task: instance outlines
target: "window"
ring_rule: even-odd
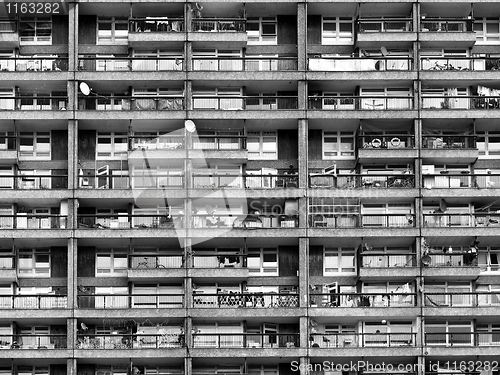
[[[342,45],[353,44],[354,39],[353,36],[353,19],[350,17],[328,17],[324,16],[322,20],[322,45]]]
[[[474,19],[474,30],[476,33],[476,40],[478,44],[497,44],[500,40],[500,22],[498,17],[494,18],[484,17],[478,17]]]
[[[247,140],[248,158],[250,160],[278,160],[278,139],[276,131],[255,131],[253,132],[248,132]]]
[[[167,50],[160,49],[156,50],[133,50],[133,57],[142,58],[137,60],[132,60],[132,70],[137,71],[148,71],[183,70],[183,50]]]
[[[148,169],[146,166],[144,168],[140,167],[133,167],[132,178],[132,188],[164,188],[171,187],[169,188],[182,187],[183,185],[183,170],[182,166],[176,166],[173,162],[171,166],[165,165],[157,167],[153,166]]]
[[[434,283],[425,284],[425,298],[424,302],[426,306],[431,306],[435,307],[440,306],[472,306],[472,300],[473,296],[471,294],[471,283],[463,282],[460,283],[456,282],[444,282],[440,283],[432,282]],[[443,258],[448,258],[450,256],[442,255]]]
[[[49,367],[47,366],[17,366],[17,375],[49,375]]]
[[[210,131],[208,130],[198,130],[198,137],[193,139],[193,149],[198,149],[237,150],[241,148],[242,144],[239,131],[217,130]]]
[[[414,226],[414,220],[412,212],[412,205],[409,203],[396,203],[392,204],[388,203],[389,204],[364,204],[362,207],[362,225],[368,227],[397,227]]]
[[[248,375],[277,375],[279,374],[278,367],[277,365],[248,365]]]
[[[366,322],[364,328],[364,346],[383,346],[385,347],[390,346],[392,347],[397,346],[406,346],[415,345],[413,331],[413,323],[409,321],[408,322],[402,321],[395,322],[388,322],[386,324]]]
[[[50,332],[50,328],[47,326],[34,326],[30,327],[18,327],[18,331],[22,337],[22,349],[27,349],[50,348],[54,349],[54,343],[49,342],[51,341],[49,336]],[[17,343],[21,344],[21,342]]]
[[[275,248],[252,248],[248,249],[247,262],[247,266],[251,275],[274,276],[278,276],[278,250]]]
[[[21,44],[43,44],[47,45],[51,43],[51,38],[52,24],[51,17],[35,17],[31,18],[21,18],[19,26],[19,32],[20,40]]]
[[[95,287],[95,308],[129,308],[128,287]]]
[[[241,58],[242,54],[241,50],[204,49],[193,49],[193,70],[212,71],[239,71],[243,70],[243,61]]]
[[[350,159],[354,158],[354,151],[355,145],[354,136],[354,132],[328,132],[324,131],[323,134],[323,160],[342,159]]]
[[[277,21],[276,17],[248,17],[247,22],[247,28],[248,44],[273,45],[277,45]]]
[[[129,367],[127,366],[114,365],[112,366],[97,365],[95,375],[128,375],[129,373]]]
[[[155,284],[147,285],[135,284],[132,289],[132,308],[181,308],[183,305],[183,297],[184,291],[182,285],[175,285]]]
[[[20,277],[37,276],[35,277],[43,276],[50,277],[50,249],[20,249],[18,257],[18,273]]]
[[[15,108],[15,101],[13,97],[15,96],[15,90],[12,88],[0,88],[0,110],[14,110]]]
[[[11,150],[15,150],[15,137],[14,132],[8,131],[0,131],[0,151]],[[2,105],[2,100],[4,99],[0,99],[0,109],[4,109]]]
[[[51,154],[51,137],[50,132],[21,132],[19,139],[20,144],[19,147],[19,158],[22,160],[50,160]]]
[[[478,344],[487,346],[494,345],[500,345],[500,324],[491,323],[489,324],[484,324],[477,323],[478,340]]]
[[[51,170],[19,170],[18,174],[22,178],[18,181],[19,185],[19,188],[24,189],[51,189],[51,177],[47,177],[51,175]]]
[[[322,102],[322,107],[317,107],[317,105],[321,103],[313,96],[312,100],[312,104],[314,108],[330,109],[340,110],[344,110],[355,109],[355,105],[353,96],[355,95],[352,93],[324,92],[323,94],[324,96]]]
[[[325,248],[324,253],[324,276],[334,275],[340,273],[356,273],[356,267],[355,248]]]
[[[127,249],[97,249],[96,254],[96,276],[103,276],[107,277],[112,276],[123,276],[127,271]]]
[[[105,44],[110,42],[126,44],[128,39],[128,19],[125,17],[99,17],[98,22],[98,44]]]
[[[425,344],[434,346],[438,345],[447,346],[472,346],[474,336],[472,333],[472,322],[446,321],[441,322],[425,322]]]
[[[411,109],[412,105],[412,101],[410,98],[410,88],[361,88],[360,92],[360,96],[370,98],[361,99],[361,109],[375,110],[398,109]]]
[[[242,98],[242,89],[235,87],[223,87],[225,88],[199,89],[193,90],[193,109],[215,109],[232,110],[243,109],[244,101]]]
[[[500,131],[477,131],[477,137],[476,144],[479,151],[480,158],[498,158],[498,155],[500,155]]]
[[[0,189],[13,189],[14,187],[14,177],[13,179],[14,174],[13,167],[9,166],[0,166]],[[1,142],[0,145],[1,147]]]
[[[126,132],[97,132],[96,159],[120,159],[126,157],[128,148],[128,137]]]

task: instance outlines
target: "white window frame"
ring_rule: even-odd
[[[237,49],[233,50],[229,49],[193,49],[193,70],[198,71],[243,71],[243,62],[242,58],[243,54],[241,49]],[[231,59],[224,59],[224,57],[228,57]]]
[[[128,269],[128,263],[127,248],[99,248],[96,249],[95,262],[95,277],[122,277],[126,276]],[[99,257],[104,258],[109,258],[109,268],[100,268],[98,263]],[[120,255],[119,259],[125,257],[125,267],[119,267],[115,261],[115,256],[117,256]]]
[[[337,131],[323,131],[322,136],[322,144],[323,160],[349,159],[355,159],[355,146],[356,148],[355,132]],[[336,138],[337,149],[334,151],[326,151],[326,139],[330,139]],[[346,150],[342,150],[342,138],[347,138],[352,138],[352,149]]]
[[[350,17],[322,16],[321,25],[321,45],[352,45],[354,42],[354,20]],[[349,33],[344,31],[340,31],[340,26],[349,23],[350,23],[351,27],[351,31]],[[331,31],[325,31],[325,24],[335,24],[335,32]]]
[[[115,44],[128,44],[128,21],[127,17],[98,17],[96,28],[97,42],[98,45],[106,44],[110,43]],[[103,23],[108,21],[111,25],[111,30],[109,30],[109,36],[103,35],[105,31],[100,29],[100,23]],[[116,24],[125,24],[126,28],[125,36],[121,36],[117,35]]]
[[[247,266],[252,277],[253,276],[279,276],[279,253],[278,248],[249,248],[247,255]],[[276,262],[268,262],[264,261],[265,255],[273,254],[276,258]],[[255,266],[250,264],[250,258],[258,259],[259,265],[255,264]],[[250,255],[253,254],[257,256],[251,257]]]
[[[19,170],[18,175],[20,178],[20,189],[51,189],[51,183],[52,177],[36,177],[39,176],[51,176],[51,170]],[[33,177],[30,181],[29,177]]]
[[[173,165],[151,166],[148,170],[146,165],[142,167],[134,166],[132,168],[131,183],[131,188],[154,188],[183,187],[183,167],[180,165],[177,166]],[[143,183],[138,183],[143,180]]]
[[[126,159],[128,155],[128,136],[127,132],[97,132],[96,137],[96,160]],[[100,143],[100,140],[106,139],[110,138],[110,143]],[[108,145],[109,150],[104,149],[104,145]],[[124,144],[124,150],[119,149],[121,144],[122,149]],[[125,142],[118,142],[118,140],[125,140]]]
[[[247,17],[247,27],[248,45],[277,45],[277,38],[278,26],[277,17]],[[270,24],[274,24],[275,33],[265,33],[264,28]],[[248,24],[258,24],[258,30],[248,30]]]
[[[182,49],[174,49],[170,50],[162,49],[157,49],[153,50],[134,50],[132,54],[133,57],[149,58],[151,59],[137,60],[132,60],[132,64],[131,67],[132,71],[165,71],[167,70],[182,71],[184,62],[184,54]],[[165,60],[159,60],[159,58],[168,58]]]
[[[52,30],[53,32],[52,16],[46,17],[31,17],[21,18],[19,22],[19,36],[21,45],[48,45],[52,44]],[[22,36],[21,26],[23,22],[32,23],[34,24],[34,36]],[[49,22],[50,31],[50,35],[39,35],[42,30],[46,30],[49,28],[42,28],[38,25]]]
[[[500,41],[500,21],[498,17],[491,18],[487,17],[475,17],[473,25],[473,28],[476,34],[476,44],[481,45],[499,45]],[[499,32],[495,33],[488,33],[487,29],[489,24],[493,24],[497,26],[499,30]]]
[[[461,346],[473,346],[473,321],[467,322],[468,321],[460,322],[455,322],[443,321],[441,322],[431,322],[425,323],[425,333],[428,333],[427,329],[434,327],[444,328],[445,342],[441,343],[432,343],[432,346],[454,346],[452,347]],[[469,343],[463,343],[459,344],[455,343],[450,343],[450,333],[453,333],[453,328],[460,328],[460,332],[463,333],[467,332],[467,329],[471,334]],[[427,342],[424,344],[429,345],[429,343]],[[441,333],[440,331],[435,333]]]
[[[183,304],[183,300],[184,290],[182,285],[171,285],[160,283],[156,284],[134,284],[132,287],[132,308],[182,308]],[[167,294],[167,296],[159,296],[162,294]],[[137,294],[144,294],[138,297]],[[175,293],[175,296],[171,295]]]
[[[17,259],[18,257],[18,273],[19,277],[50,277],[51,271],[51,258],[50,249],[19,249]],[[25,255],[25,259],[30,259],[31,267],[21,268],[21,255]],[[41,266],[37,259],[40,256],[48,256],[48,266]]]
[[[336,248],[324,248],[323,254],[324,258],[323,267],[323,276],[333,276],[341,274],[356,274],[357,270],[356,248],[352,247],[340,247]],[[333,259],[329,261],[328,258],[334,258],[333,255],[337,258],[337,267],[333,269],[333,264],[329,264],[333,261]],[[343,263],[345,259],[345,257],[349,263],[352,259],[352,266],[346,267]]]
[[[3,189],[13,189],[14,187],[14,167],[12,166],[0,166],[0,178],[0,190]]]
[[[249,131],[247,134],[247,140],[248,160],[278,160],[278,131]],[[268,139],[272,141],[270,143],[275,143],[275,151],[270,152],[266,152],[264,148],[265,142],[263,142]],[[259,142],[258,150],[252,150],[248,148],[250,138],[258,138],[258,144]]]
[[[51,160],[51,132],[20,132],[19,139],[19,160]],[[22,150],[22,142],[23,138],[25,139],[32,140],[31,150]],[[41,138],[49,140],[48,145],[48,151],[43,149],[42,145],[46,145],[48,142],[38,142]]]
[[[128,308],[129,306],[128,287],[105,287],[101,286],[99,287],[95,286],[95,308]]]
[[[479,147],[479,141],[475,142],[479,151],[479,159],[496,159],[500,157],[500,141],[494,144],[498,144],[498,148],[494,150],[490,150],[490,143],[489,138],[495,138],[500,139],[500,131],[493,131],[489,130],[485,131],[477,131],[477,138],[484,137],[484,147]]]

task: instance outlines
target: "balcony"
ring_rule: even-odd
[[[308,96],[308,108],[312,110],[318,109],[321,110],[360,110],[364,111],[383,110],[409,110],[413,109],[413,97],[403,96],[399,97],[393,96],[381,97],[383,96],[329,96]]]
[[[437,228],[448,227],[448,228],[455,227],[500,227],[500,213],[482,213],[477,212],[473,213],[463,212],[465,213],[426,213],[423,215],[424,219],[424,226]]]
[[[60,215],[36,214],[27,214],[19,213],[16,215],[0,215],[0,229],[65,229],[67,226],[67,217]]]
[[[309,174],[309,183],[311,188],[327,188],[350,189],[377,188],[415,188],[415,176],[412,174],[390,175],[385,174],[369,174],[371,175],[363,174],[334,175],[328,174]]]
[[[408,71],[412,69],[412,59],[408,57],[391,58],[389,57],[381,57],[376,59],[367,57],[365,58],[345,57],[341,58],[326,57],[318,58],[308,57],[308,71],[331,72],[350,72],[373,71]]]
[[[242,57],[225,57],[221,58],[207,57],[198,57],[194,56],[192,60],[192,71],[236,71],[257,72],[296,71],[298,68],[298,61],[296,57],[274,57],[270,58],[254,57],[250,57],[246,56]]]
[[[62,57],[47,58],[33,57],[0,57],[0,71],[5,72],[40,72],[63,71],[68,71],[68,58]]]
[[[361,258],[361,263],[360,267],[365,269],[388,268],[394,268],[417,267],[416,260],[416,255],[409,253],[382,253],[378,254],[373,252],[364,252],[360,254]]]
[[[264,111],[273,110],[291,110],[298,109],[298,97],[294,96],[236,96],[230,97],[198,96],[193,96],[193,109],[198,110],[260,110]]]
[[[446,189],[455,188],[498,188],[500,185],[500,174],[472,174],[462,173],[456,174],[425,174],[423,177],[423,186],[428,189],[437,188],[442,188]]]
[[[309,226],[312,228],[413,228],[415,225],[415,214],[345,214],[323,213],[316,213],[314,214],[309,214]]]
[[[483,346],[500,346],[500,341],[497,332],[493,331],[494,332],[461,332],[447,333],[443,332],[435,333],[425,333],[425,345],[430,346],[461,347],[466,346],[468,347]]]
[[[500,59],[496,58],[484,57],[429,57],[425,58],[421,58],[421,70],[438,71],[452,71],[450,72],[459,71],[495,71],[500,69]]]
[[[79,71],[104,72],[134,72],[173,71],[182,71],[183,69],[184,62],[183,58],[175,58],[161,57],[157,58],[143,57],[121,57],[107,58],[87,57],[79,56],[78,61],[78,67]]]
[[[24,176],[0,175],[0,188],[27,190],[39,189],[41,190],[50,189],[67,189],[68,176],[66,174],[62,175],[54,175],[25,175]]]
[[[426,47],[442,47],[445,45],[450,48],[471,47],[476,43],[476,34],[473,30],[473,20],[470,18],[434,18],[422,17],[420,24],[421,33],[419,34],[420,42]]]
[[[292,348],[299,347],[299,334],[297,333],[282,334],[278,333],[233,333],[207,334],[197,333],[193,335],[193,348],[263,348],[267,349],[288,348]]]
[[[422,260],[423,264],[427,267],[443,268],[454,267],[461,267],[476,268],[479,272],[478,266],[477,253],[461,252],[457,253],[449,252],[444,254],[429,253]]]
[[[263,214],[233,215],[216,215],[215,217],[211,215],[198,215],[193,215],[193,228],[244,228],[294,228],[298,228],[298,215]]]
[[[353,347],[358,348],[363,347],[382,347],[386,348],[401,347],[416,347],[416,333],[368,333],[360,334],[356,333],[336,334],[310,334],[310,346],[317,348],[346,348]]]
[[[156,253],[147,254],[145,253],[138,253],[129,255],[129,270],[150,269],[157,269],[161,268],[165,269],[170,268],[176,269],[184,266],[184,258],[182,254],[170,254],[160,255]]]
[[[298,293],[232,293],[207,294],[193,294],[193,307],[198,308],[282,308],[299,307],[299,297]]]
[[[425,292],[424,297],[424,302],[425,306],[434,307],[481,307],[500,306],[500,293],[482,292],[471,292],[449,293],[429,293]]]
[[[3,132],[0,136],[0,159],[2,162],[2,164],[11,164],[16,163],[18,159],[17,146],[17,136],[11,135],[14,132]],[[3,182],[0,185],[2,188],[4,187]],[[6,185],[6,186],[10,187],[10,184]],[[10,176],[3,176],[6,177],[12,177]]]
[[[133,334],[128,333],[124,334],[120,333],[116,334],[89,334],[79,334],[77,337],[76,349],[112,349],[116,350],[137,349],[154,349],[177,348],[182,348],[184,345],[184,340],[183,335],[179,334],[165,333],[167,334],[141,334],[137,333]]]
[[[474,95],[476,96],[464,96],[448,95],[432,96],[424,94],[422,98],[422,109],[445,110],[462,110],[466,109],[471,110],[492,110],[500,108],[500,102],[498,97],[494,96]]]
[[[121,214],[117,215],[101,214],[87,215],[89,214],[78,214],[77,220],[79,229],[169,229],[184,228],[184,221],[182,217],[176,217],[166,214]]]
[[[185,149],[185,136],[181,135],[166,133],[167,134],[154,135],[148,136],[150,135],[136,135],[129,137],[129,143],[131,146],[131,150],[170,150]]]
[[[377,307],[411,307],[416,306],[416,293],[395,293],[389,292],[387,293],[344,293],[340,294],[332,293],[326,294],[322,293],[314,294],[310,293],[309,298],[311,307]]]
[[[77,296],[79,308],[104,309],[114,309],[149,308],[153,309],[176,308],[182,308],[184,304],[184,295],[180,294],[136,294],[123,295],[111,295],[101,294],[79,295]]]
[[[63,349],[67,348],[67,338],[66,334],[50,334],[52,335],[32,334],[28,335],[24,334],[16,334],[12,335],[0,335],[0,349]]]
[[[12,20],[0,20],[0,44],[5,47],[19,47],[19,41],[18,26],[16,21]]]
[[[158,46],[159,43],[173,41],[179,41],[184,40],[185,22],[182,17],[137,17],[129,19],[129,28],[128,39],[130,47],[143,47],[149,45],[153,45]]]
[[[67,308],[67,295],[48,295],[38,294],[36,295],[14,295],[6,296],[4,295],[0,296],[0,309],[62,309]]]
[[[63,96],[37,96],[24,95],[20,96],[0,96],[0,110],[25,111],[55,111],[66,110],[67,106],[67,97]]]
[[[275,175],[271,174],[267,175],[231,175],[227,174],[223,175],[205,174],[193,175],[193,188],[218,188],[222,187],[231,188],[260,189],[289,188],[298,188],[298,176],[284,175]]]
[[[184,97],[180,96],[120,96],[106,97],[100,96],[96,98],[86,98],[84,97],[79,99],[79,110],[114,111],[159,111],[180,110],[184,110]]]
[[[410,45],[412,41],[416,41],[416,33],[413,32],[413,23],[411,18],[383,18],[379,19],[375,18],[367,18],[365,19],[359,19],[356,26],[357,30],[356,36],[357,40],[356,45],[359,47],[374,47],[374,45],[395,46]]]

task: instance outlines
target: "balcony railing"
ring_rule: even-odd
[[[67,295],[40,295],[6,295],[0,296],[0,309],[52,309],[67,308]]]
[[[292,348],[299,347],[299,334],[297,333],[284,334],[274,333],[230,333],[208,334],[198,333],[193,335],[193,348],[267,348]]]
[[[424,225],[430,227],[486,227],[484,226],[493,227],[500,227],[500,213],[468,213],[430,213],[424,214]]]
[[[86,334],[78,335],[76,345],[76,349],[149,349],[180,348],[184,346],[184,337],[180,334],[167,333],[154,335],[155,334],[141,334],[120,333],[116,334]]]
[[[184,217],[165,214],[96,214],[92,215],[84,214],[78,214],[78,228],[83,229],[146,229],[150,228],[159,229],[171,229],[184,227]]]
[[[119,96],[107,97],[101,96],[96,98],[92,97],[79,99],[79,110],[94,110],[117,111],[157,111],[180,110],[185,109],[184,102],[184,97],[180,96]]]
[[[0,349],[62,349],[67,348],[67,334],[50,334],[45,335],[41,334],[15,334],[13,335],[0,335]]]
[[[298,227],[298,215],[286,215],[274,214],[259,215],[255,214],[241,215],[206,215],[201,215],[193,215],[193,228],[273,228],[293,228]]]
[[[371,134],[369,135],[366,134],[358,136],[358,143],[360,148],[367,149],[410,149],[414,148],[415,144],[415,139],[414,135],[404,134],[393,134],[389,135],[379,134]]]
[[[254,189],[267,188],[287,188],[298,187],[298,176],[288,175],[235,175],[225,174],[221,175],[209,174],[201,174],[197,175],[193,175],[193,188],[216,188],[221,187]]]
[[[426,58],[421,58],[421,70],[436,70],[440,71],[444,70],[451,71],[494,71],[500,69],[500,58],[480,57],[428,57]]]
[[[153,253],[152,254],[142,253],[138,253],[129,255],[129,269],[143,269],[174,268],[178,268],[183,267],[184,263],[184,258],[182,254],[169,254],[161,255]]]
[[[0,271],[3,270],[12,270],[16,268],[15,262],[16,258],[16,254],[7,254],[6,255],[4,251],[0,252]]]
[[[184,185],[184,176],[180,175],[164,175],[151,172],[150,174],[148,173],[135,176],[117,175],[102,174],[102,175],[89,174],[79,178],[79,188],[84,189],[128,189],[132,188],[137,189],[154,189],[177,188],[182,188]]]
[[[213,253],[200,251],[196,250],[193,255],[193,268],[212,268],[210,269],[218,268],[247,268],[247,256],[239,253],[233,252],[226,252],[228,253],[221,252]]]
[[[439,18],[434,19],[430,18],[425,18],[427,19],[421,21],[420,26],[422,32],[441,32],[445,33],[450,32],[472,32],[473,19]]]
[[[243,57],[225,57],[221,58],[211,57],[198,57],[194,56],[192,60],[192,69],[195,71],[294,71],[298,69],[298,61],[296,57],[275,57],[271,58]]]
[[[199,134],[197,139],[193,139],[193,149],[212,150],[241,150],[246,149],[246,136],[227,135],[227,136],[222,135],[216,136]]]
[[[180,135],[170,134],[167,133],[156,136],[140,136],[136,135],[129,137],[129,143],[132,150],[140,149],[149,150],[160,150],[185,149],[185,139],[184,135]]]
[[[395,32],[408,32],[412,31],[412,18],[387,18],[385,19],[359,19],[357,22],[358,32],[365,33]]]
[[[318,58],[314,57],[308,57],[308,69],[311,71],[337,71],[341,72],[352,71],[397,71],[395,70],[406,71],[412,69],[413,64],[411,58],[407,57],[392,58],[388,57],[373,58],[367,57],[361,58],[357,57],[344,57],[340,58],[336,57],[322,57]]]
[[[115,57],[111,58],[91,57],[78,57],[79,62],[78,67],[80,71],[183,71],[184,59],[179,57]]]
[[[294,96],[213,96],[195,96],[193,98],[193,109],[214,110],[281,110],[298,109],[298,97]]]
[[[361,268],[390,268],[413,267],[417,267],[415,254],[407,253],[383,253],[379,254],[368,252],[364,253],[361,253]]]
[[[67,187],[68,175],[26,175],[22,176],[4,175],[0,175],[0,188],[21,189],[21,190],[28,189],[66,189]]]
[[[246,32],[246,20],[239,18],[201,18],[192,20],[191,28],[193,32]]]
[[[326,333],[324,334],[311,334],[309,339],[311,347],[326,348],[362,347],[412,347],[416,346],[416,333],[363,333],[365,334],[352,333],[330,334]]]
[[[281,293],[220,293],[218,294],[193,294],[193,307],[202,308],[268,308],[299,307],[299,294]]]
[[[19,214],[15,215],[0,215],[0,229],[63,229],[67,227],[67,217],[62,215],[34,214]]]
[[[500,340],[496,331],[491,332],[460,332],[448,333],[442,332],[436,333],[425,333],[425,345],[430,346],[445,346],[449,347],[454,346],[500,346]],[[442,327],[443,332],[446,328]]]
[[[167,32],[180,32],[184,31],[184,18],[166,17],[137,17],[135,18],[129,18],[129,32],[145,33],[154,32],[166,33]]]
[[[18,111],[33,110],[42,110],[46,111],[61,110],[66,110],[67,106],[67,97],[63,96],[31,96],[26,95],[22,96],[0,96],[0,110],[14,110]]]
[[[445,135],[441,136],[433,135],[422,135],[422,147],[429,149],[476,149],[476,135]]]
[[[423,186],[427,188],[498,188],[500,185],[500,174],[473,174],[471,175],[466,173],[454,174],[425,174],[423,177]]]
[[[422,109],[474,109],[481,110],[496,109],[500,108],[500,99],[495,96],[463,96],[449,95],[445,96],[441,95],[437,96],[429,96],[424,94],[422,98]]]
[[[182,308],[184,297],[182,294],[139,294],[117,295],[93,294],[89,295],[78,295],[78,304],[79,308],[112,309],[145,308]]]
[[[48,71],[68,71],[68,58],[51,58],[29,57],[0,57],[0,71],[31,71],[35,72]]]
[[[425,292],[424,297],[424,302],[426,306],[439,307],[475,307],[496,306],[500,306],[500,293],[490,292],[471,292],[449,293],[431,293]]]
[[[347,293],[337,294],[331,293],[327,294],[321,293],[309,294],[310,303],[311,307],[317,306],[318,307],[411,307],[416,305],[416,293],[395,293],[389,292],[387,293]]]
[[[477,254],[473,253],[452,253],[442,254],[430,253],[428,254],[429,262],[425,265],[429,267],[478,267]]]
[[[363,174],[335,175],[329,174],[309,174],[309,181],[310,187],[320,187],[346,189],[371,188],[415,188],[415,177],[413,174],[387,175],[382,174],[378,175],[372,174],[369,175]]]
[[[17,23],[16,21],[4,20],[0,20],[0,33],[12,33],[17,32]]]
[[[356,228],[360,227],[367,228],[407,228],[415,226],[415,214],[351,214],[315,213],[313,214],[309,214],[309,226],[315,228]]]
[[[380,96],[308,96],[308,105],[309,109],[338,110],[406,110],[413,109],[413,98],[406,96],[388,96],[386,97]]]

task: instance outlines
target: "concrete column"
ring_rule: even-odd
[[[307,71],[307,3],[297,3],[297,46],[298,68],[299,71]]]
[[[76,375],[77,373],[77,360],[74,358],[68,358],[67,361],[67,374],[70,375]]]
[[[299,292],[300,300],[299,307],[308,307],[308,295],[309,263],[309,238],[299,238]]]
[[[69,318],[67,321],[67,348],[69,349],[73,349],[76,347],[77,333],[77,322],[76,318]]]
[[[310,373],[307,369],[309,361],[310,360],[306,357],[301,357],[300,360],[300,365],[299,369],[300,375],[307,375]]]
[[[308,108],[308,103],[307,94],[308,96],[307,84],[305,80],[299,80],[297,84],[298,84],[298,109],[305,110]]]
[[[185,358],[184,359],[184,374],[187,375],[191,375],[193,371],[192,372],[193,368],[192,363],[192,359],[191,357],[187,357]]]
[[[300,317],[299,323],[300,341],[300,347],[302,348],[306,348],[309,344],[309,318],[307,317]]]
[[[298,163],[299,185],[300,188],[308,188],[308,120],[304,119],[298,119]]]
[[[74,238],[69,238],[68,241],[68,271],[67,269],[68,276],[67,281],[68,279],[68,303],[68,308],[73,309],[78,307],[77,294],[78,294],[77,281],[77,240]]]
[[[68,123],[68,190],[73,190],[78,188],[78,179],[79,175],[78,160],[78,120],[69,120]]]
[[[74,3],[70,3],[68,12],[69,24],[68,47],[68,71],[71,77],[73,72],[78,71],[78,59],[77,61],[78,51],[78,4]],[[67,91],[68,97],[67,110],[71,111],[77,109],[78,103],[78,90],[76,81],[69,79],[67,83]]]
[[[185,109],[188,110],[192,110],[192,82],[188,80],[186,80],[185,83],[185,91],[184,95],[185,103]]]

